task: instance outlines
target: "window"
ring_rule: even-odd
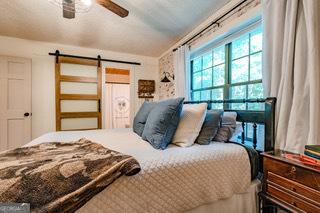
[[[262,75],[262,31],[260,26],[237,37],[224,45],[216,46],[209,51],[191,60],[191,96],[193,101],[204,100],[242,99],[245,99],[263,98]],[[228,105],[218,104],[213,105],[213,108],[228,108],[240,110],[263,110],[264,105],[257,103],[248,103],[234,104],[236,103]]]

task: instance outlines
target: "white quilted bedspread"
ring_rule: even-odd
[[[94,212],[96,213],[109,212],[183,212],[205,204],[210,203],[219,199],[228,198],[235,194],[243,193],[247,191],[251,181],[250,164],[248,156],[245,149],[239,145],[220,143],[216,142],[205,146],[196,145],[187,148],[183,148],[171,145],[167,149],[162,151],[153,149],[149,144],[136,135],[129,129],[118,129],[114,130],[103,130],[72,132],[59,132],[46,134],[32,141],[29,145],[45,142],[58,141],[66,142],[85,137],[95,142],[100,143],[111,149],[134,156],[139,162],[142,169],[140,173],[134,176],[122,176],[104,190],[90,200],[77,212]]]

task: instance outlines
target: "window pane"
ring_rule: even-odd
[[[246,110],[246,104],[244,103],[232,103],[231,105],[231,109],[236,110]]]
[[[257,80],[262,79],[262,53],[260,52],[255,54],[254,54],[250,56],[250,80]]]
[[[249,37],[247,33],[246,35],[242,36],[236,40],[232,42],[232,59],[235,59],[244,56],[249,55]]]
[[[223,88],[218,88],[220,89],[213,89],[212,92],[212,100],[223,100]]]
[[[223,100],[223,88],[218,88],[220,89],[213,89],[212,92],[212,100]],[[221,103],[215,103],[217,104],[212,104],[212,108],[215,109],[223,109],[223,104]]]
[[[201,72],[197,72],[199,73],[194,73],[193,76],[192,85],[192,89],[200,89],[201,87]]]
[[[246,57],[232,61],[231,76],[231,83],[236,83],[248,81],[248,57]]]
[[[200,101],[200,91],[196,91],[198,92],[193,92],[192,95],[192,100],[195,101]]]
[[[203,90],[205,91],[201,91],[201,100],[211,100],[211,97],[210,90]]]
[[[242,85],[244,86],[234,86],[230,88],[231,92],[230,91],[231,95],[231,99],[242,99],[246,98],[246,85]],[[240,104],[236,103],[232,104],[231,105],[231,109],[245,110],[246,109],[246,105],[241,103]]]
[[[254,31],[251,33],[250,34],[250,53],[255,53],[253,52],[261,51],[262,49],[262,30],[260,26],[259,28]]]
[[[248,98],[251,99],[259,98],[263,98],[263,88],[262,83],[257,83],[259,84],[252,84],[248,85]]]
[[[198,58],[193,60],[193,72],[199,71],[202,70],[202,62],[201,57]]]
[[[205,69],[211,67],[212,67],[212,53],[209,53],[203,56],[203,69]]]
[[[242,99],[246,98],[246,85],[241,85],[243,86],[234,86],[230,88],[231,90],[231,99]]]
[[[213,86],[220,86],[225,84],[225,64],[223,64],[221,65],[215,66],[213,69]]]
[[[213,65],[217,65],[225,62],[225,46],[223,45],[219,47],[214,49],[213,52],[214,56],[213,61]]]
[[[257,124],[257,139],[258,145],[264,141],[264,127],[265,129],[264,125],[260,124]],[[252,139],[253,139],[253,123],[246,123],[246,134],[247,132],[246,137]]]
[[[211,87],[212,85],[212,68],[210,68],[208,69],[203,71],[202,78],[202,88]]]
[[[263,103],[248,103],[248,110],[263,111],[264,111],[265,104]]]
[[[262,83],[258,83],[260,84],[252,84],[248,85],[248,98],[250,99],[263,98],[263,88]],[[251,110],[264,110],[264,103],[248,103],[248,109]]]

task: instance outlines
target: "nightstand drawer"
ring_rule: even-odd
[[[320,176],[318,173],[302,168],[298,166],[292,165],[284,162],[269,158],[264,158],[264,163],[265,169],[264,169],[267,173],[271,172],[278,175],[302,184],[312,188],[318,191],[320,190]]]
[[[269,184],[267,186],[267,193],[276,198],[290,205],[297,207],[297,208],[307,212],[313,213],[320,212],[320,208],[303,200],[292,195],[288,193]]]
[[[298,194],[301,196],[305,197],[310,199],[310,202],[312,202],[316,205],[320,207],[320,192],[313,189],[305,186],[296,182],[285,178],[275,174],[271,172],[268,172],[267,184],[274,183],[286,189],[291,192]]]

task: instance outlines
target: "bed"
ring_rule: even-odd
[[[56,141],[66,142],[86,138],[109,148],[135,157],[141,165],[141,172],[134,176],[123,176],[90,200],[76,212],[212,212],[216,211],[223,212],[258,212],[258,207],[257,193],[260,188],[260,182],[254,174],[262,168],[254,164],[254,160],[259,163],[259,158],[255,157],[244,145],[246,141],[243,133],[240,144],[215,142],[205,146],[197,145],[187,148],[183,148],[171,145],[165,150],[156,150],[129,129],[116,129],[112,130],[100,130],[48,133],[30,142],[27,146],[33,145],[45,142]],[[256,124],[265,124],[265,139],[261,149],[256,152],[273,150],[274,140],[273,132],[274,126],[274,114],[275,98],[268,99],[227,101],[208,101],[209,107],[213,103],[261,102],[265,103],[265,111],[238,111],[238,121],[244,123],[249,122],[254,123],[253,138],[251,145],[255,150],[257,146]]]

